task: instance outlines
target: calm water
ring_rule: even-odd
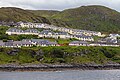
[[[54,72],[0,72],[0,80],[120,80],[120,70],[104,70],[100,71],[94,70],[96,71],[87,70],[89,71],[70,71]]]

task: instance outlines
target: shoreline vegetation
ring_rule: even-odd
[[[0,48],[0,71],[53,71],[70,70],[107,70],[116,69],[120,69],[120,47],[95,47],[75,46],[70,47],[66,46],[61,46],[59,47],[34,47],[26,48],[28,47],[16,48]]]

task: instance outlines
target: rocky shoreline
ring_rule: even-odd
[[[55,71],[70,70],[109,70],[116,69],[120,69],[120,64],[111,64],[101,65],[97,65],[93,64],[95,65],[87,64],[58,64],[60,65],[56,64],[36,64],[32,65],[34,64],[30,65],[18,65],[14,64],[16,65],[12,64],[9,64],[5,65],[0,65],[0,71]]]

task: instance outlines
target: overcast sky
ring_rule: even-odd
[[[62,10],[70,8],[73,8],[81,6],[92,5],[101,5],[109,7],[116,10],[120,12],[120,0],[0,0],[0,7],[17,7],[25,9],[29,9],[40,10],[44,10],[42,9],[47,10]]]

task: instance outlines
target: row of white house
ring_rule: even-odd
[[[60,27],[52,25],[40,23],[36,23],[26,22],[20,22],[16,23],[19,24],[14,27],[19,27],[26,28],[24,27],[29,28],[39,28],[50,29],[56,31],[66,32],[73,35],[79,35],[83,34],[87,36],[94,36],[92,35],[97,36],[103,37],[106,36],[101,34],[103,33],[94,31],[83,30],[75,29],[70,28]]]
[[[66,32],[54,32],[50,30],[45,30],[41,31],[41,32],[36,29],[28,29],[24,31],[20,29],[15,28],[11,28],[7,30],[6,33],[6,34],[11,35],[38,35],[39,38],[51,38],[60,39],[58,38],[64,39],[68,39],[73,38],[84,41],[94,41],[93,37],[92,36],[80,35],[72,35]]]
[[[15,35],[13,34],[18,35],[23,35],[21,34],[28,35],[38,35],[40,32],[36,29],[28,29],[24,31],[20,29],[14,28],[9,28],[6,32],[6,34],[11,35]]]
[[[89,43],[85,41],[73,41],[69,43],[69,46],[109,46],[116,47],[120,47],[120,45],[118,44],[114,44],[102,43]]]
[[[30,47],[34,46],[39,47],[39,46],[43,47],[54,46],[61,46],[56,42],[52,42],[48,40],[40,39],[24,39],[21,41],[16,41],[10,40],[6,42],[2,42],[4,41],[0,40],[0,47],[15,47],[19,48],[24,47]],[[99,43],[91,43],[84,41],[74,41],[70,42],[68,46],[109,46],[116,47],[120,47],[120,45],[118,44],[113,44]]]
[[[6,42],[2,42],[4,41],[0,40],[0,47],[20,47],[18,48],[22,47],[26,47],[39,46],[59,46],[56,42],[52,42],[48,40],[40,39],[25,39],[21,41],[16,41],[10,40]]]

